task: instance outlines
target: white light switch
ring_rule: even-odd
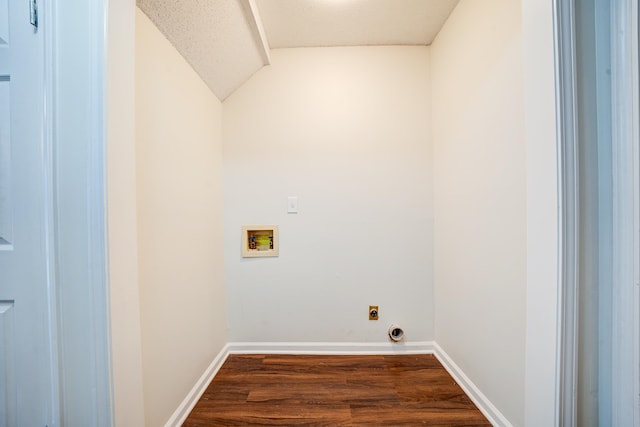
[[[295,196],[289,196],[287,200],[287,212],[290,213],[298,213],[298,198]]]

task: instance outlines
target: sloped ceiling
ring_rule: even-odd
[[[261,68],[269,63],[269,49],[276,48],[323,46],[385,45],[430,45],[459,0],[179,0],[137,0],[137,4],[192,66],[219,99],[223,100]]]
[[[219,99],[223,100],[265,64],[264,51],[256,31],[251,12],[248,8],[248,2],[236,0],[137,0],[138,7],[144,12],[190,64]]]

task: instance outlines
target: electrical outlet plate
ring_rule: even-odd
[[[379,316],[378,306],[370,305],[369,308],[369,320],[378,320]]]

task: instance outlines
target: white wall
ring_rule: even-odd
[[[108,117],[107,170],[109,278],[111,314],[111,353],[114,420],[115,426],[145,426],[143,406],[142,369],[140,338],[140,313],[138,279],[135,147],[134,75],[135,0],[109,0],[108,39],[107,111]]]
[[[558,281],[560,265],[558,259],[558,174],[555,93],[553,1],[522,0],[525,120],[526,148],[527,242],[526,347],[526,396],[525,425],[533,427],[556,425],[556,404],[558,321]]]
[[[386,330],[393,321],[404,327],[407,341],[421,341],[433,339],[432,252],[432,161],[430,135],[429,51],[426,47],[293,48],[272,51],[272,65],[261,70],[224,102],[224,151],[225,271],[227,287],[230,335],[231,341],[302,342],[387,342]],[[280,254],[279,258],[241,259],[240,237],[242,224],[273,224],[280,225]],[[287,196],[299,197],[299,214],[286,214]],[[380,305],[380,321],[368,321],[368,304]]]
[[[158,426],[165,423],[226,343],[226,305],[223,278],[221,131],[222,106],[193,70],[144,14],[138,8],[136,15],[136,150],[139,264],[145,416],[147,425]]]
[[[513,425],[523,425],[524,419],[526,249],[526,183],[521,18],[520,3],[509,0],[461,0],[431,47],[432,65],[435,221],[435,338],[438,343]]]

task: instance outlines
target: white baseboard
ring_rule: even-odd
[[[348,343],[306,342],[302,343],[296,342],[234,342],[228,344],[229,354],[305,354],[328,355],[365,355],[388,354],[430,354],[434,353],[434,342],[427,342],[373,343]]]
[[[180,427],[193,409],[208,386],[226,360],[229,354],[229,344],[226,344],[214,359],[176,410],[165,424],[165,427]]]
[[[434,353],[436,357],[458,384],[490,422],[493,426],[506,427],[512,427],[512,425],[507,419],[490,401],[480,390],[464,373],[460,368],[438,344],[434,342]]]
[[[452,360],[446,352],[436,343],[432,341],[422,342],[378,343],[341,343],[309,342],[305,343],[287,342],[235,342],[229,343],[221,350],[165,425],[165,427],[179,427],[186,419],[222,365],[230,354],[286,354],[347,355],[428,354],[434,354],[447,371],[486,417],[492,425],[502,427],[512,427],[511,423],[502,414]]]

